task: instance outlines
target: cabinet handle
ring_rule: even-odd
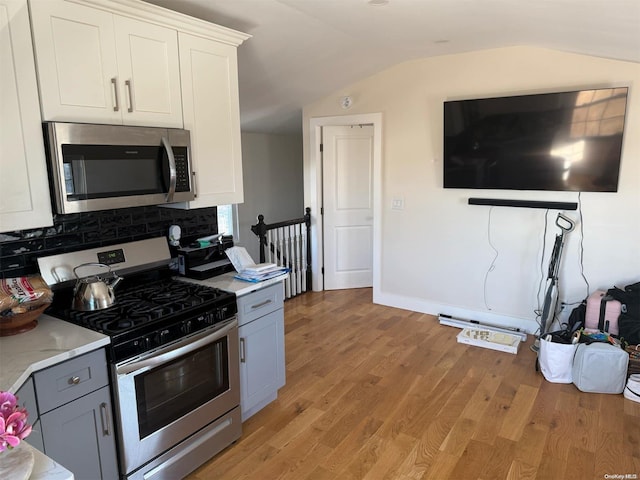
[[[80,382],[80,377],[76,376],[75,376],[68,378],[68,384],[71,385],[78,385]]]
[[[103,435],[110,436],[110,420],[107,403],[104,402],[100,404],[101,424],[102,422]]]
[[[117,84],[117,80],[114,76],[111,80],[113,96],[113,105],[114,103],[113,111],[117,112],[118,110],[119,112],[119,102]]]
[[[254,309],[262,307],[271,303],[272,301],[273,300],[269,299],[258,304],[252,305],[252,307],[250,308]]]
[[[198,196],[197,188],[196,173],[194,170],[192,173],[192,189],[194,193],[194,198],[197,198]]]
[[[130,113],[134,112],[133,111],[133,102],[131,85],[131,81],[129,80],[125,80],[125,85],[127,89],[128,97],[128,106],[127,111]]]
[[[240,340],[240,362],[242,363],[246,363],[245,348],[245,339],[241,337]]]

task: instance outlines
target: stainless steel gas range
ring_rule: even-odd
[[[47,314],[110,335],[109,359],[118,433],[120,474],[123,479],[173,480],[184,476],[239,438],[241,434],[237,310],[235,295],[214,288],[175,280],[168,266],[171,259],[166,239],[158,238],[39,258],[40,273],[54,291],[54,302]],[[77,280],[73,272],[76,266],[88,263],[105,264],[124,279],[114,289],[115,303],[107,308],[83,311],[73,309],[74,284]],[[86,281],[104,281],[104,268],[98,266]]]

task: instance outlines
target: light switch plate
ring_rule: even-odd
[[[403,210],[404,208],[404,199],[401,197],[393,197],[392,202],[392,207],[390,207],[394,210]]]

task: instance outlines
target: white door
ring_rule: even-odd
[[[373,282],[373,149],[374,129],[372,125],[330,126],[324,127],[322,133],[323,155],[323,213],[324,235],[324,288],[328,290],[335,289],[370,287]]]

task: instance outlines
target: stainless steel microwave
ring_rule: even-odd
[[[190,135],[189,130],[148,127],[49,122],[45,122],[44,128],[51,188],[57,213],[67,214],[72,213],[189,201],[194,199],[190,153]]]

